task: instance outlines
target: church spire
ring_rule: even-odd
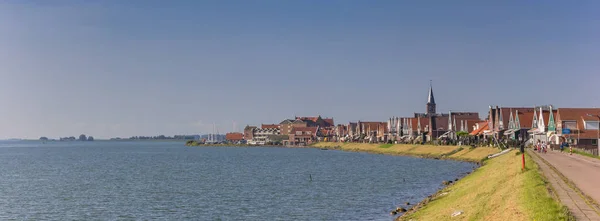
[[[432,85],[432,81],[430,79],[430,88],[428,98],[428,103],[433,104],[435,104],[435,101],[433,93]]]
[[[432,83],[430,79],[430,87],[427,104],[426,105],[426,113],[428,116],[432,116],[435,115],[436,111],[436,106],[434,96],[433,94]]]

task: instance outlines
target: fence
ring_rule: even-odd
[[[598,156],[598,150],[597,148],[591,149],[585,148],[581,148],[573,147],[573,150],[577,150],[578,151],[583,152],[596,156]]]
[[[594,155],[594,156],[598,156],[598,148],[587,148],[577,147],[575,144],[573,147],[573,150],[576,150],[580,152],[583,152]],[[549,147],[553,150],[560,150],[560,145],[553,144]],[[566,147],[564,151],[567,152],[569,151],[569,147]]]

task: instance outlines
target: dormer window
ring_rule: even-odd
[[[584,121],[584,128],[587,130],[598,130],[599,122],[600,121]]]
[[[577,122],[575,121],[563,121],[562,126],[564,128],[570,129],[572,130],[576,130],[577,128]]]

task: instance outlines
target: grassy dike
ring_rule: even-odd
[[[500,152],[500,150],[496,148],[483,147],[473,148],[475,149],[465,146],[461,147],[455,146],[416,145],[404,144],[374,144],[350,143],[318,142],[320,143],[313,144],[314,147],[323,148],[340,149],[345,151],[364,152],[380,154],[398,155],[422,157],[430,158],[449,159],[473,162],[480,162],[487,158],[488,155]]]
[[[485,220],[500,221],[509,220],[514,221],[525,220],[574,220],[566,208],[553,199],[550,194],[548,184],[540,173],[538,165],[526,154],[526,171],[521,171],[521,156],[515,150],[501,156],[485,161],[483,165],[470,174],[428,198],[400,217],[396,220]],[[334,148],[343,150],[384,154],[400,155],[469,161],[483,161],[489,154],[498,153],[498,149],[485,147],[471,148],[461,148],[454,146],[447,146],[372,144],[364,144],[318,143],[312,146],[323,148]],[[453,213],[461,214],[452,218]]]
[[[553,199],[549,193],[547,183],[540,173],[537,165],[526,154],[526,170],[521,172],[521,157],[513,151],[499,157],[486,161],[485,165],[479,168],[453,185],[446,188],[437,193],[430,201],[421,208],[398,219],[401,220],[499,220],[574,220],[566,208]],[[463,213],[455,217],[451,215],[457,211],[462,211]]]

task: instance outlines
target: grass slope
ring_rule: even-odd
[[[446,194],[435,199],[414,213],[402,218],[402,220],[485,220],[497,221],[504,220],[566,220],[571,218],[563,207],[552,198],[547,189],[546,182],[540,174],[538,166],[526,155],[526,171],[521,172],[521,155],[515,155],[514,151],[487,161],[486,164],[453,185],[443,190]],[[465,212],[457,217],[450,217],[456,210]]]
[[[489,155],[499,152],[499,150],[495,148],[483,147],[479,147],[472,149],[468,147],[448,146],[424,145],[400,144],[375,144],[353,143],[320,142],[313,145],[313,146],[321,148],[334,148],[348,151],[365,152],[382,154],[399,155],[419,156],[424,157],[441,158],[477,162],[484,160]]]

